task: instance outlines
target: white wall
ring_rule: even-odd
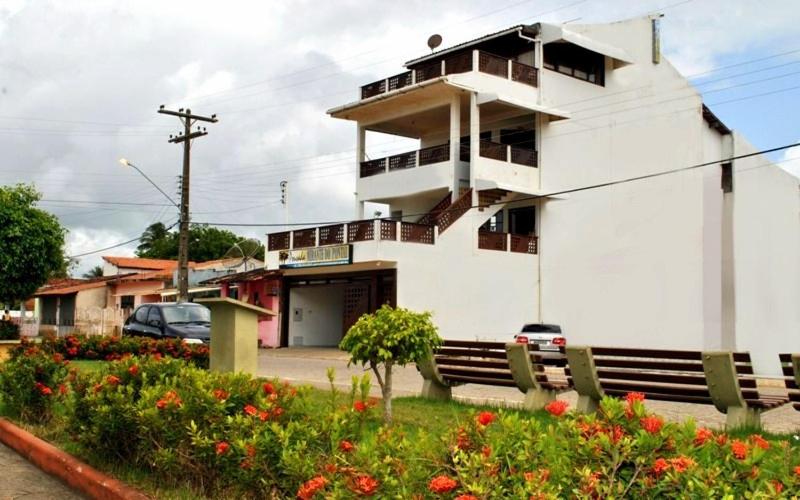
[[[734,243],[736,298],[736,349],[750,351],[758,372],[779,375],[778,352],[800,352],[800,191],[797,179],[761,155],[736,161],[734,165]],[[740,136],[736,135],[734,140],[735,154],[740,155],[756,150]]]
[[[290,290],[289,345],[320,346],[337,346],[343,335],[344,285],[327,285],[325,286],[317,286],[295,287]],[[302,344],[299,343],[297,337],[302,337]]]

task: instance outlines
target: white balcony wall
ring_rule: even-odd
[[[480,157],[477,163],[476,170],[476,179],[479,189],[488,188],[495,184],[497,188],[528,194],[537,194],[539,191],[539,168],[516,164],[509,161],[505,162],[484,157]]]
[[[384,173],[357,179],[357,196],[359,201],[366,201],[383,202],[390,199],[411,196],[421,193],[445,188],[449,191],[453,183],[453,166],[451,162],[443,162]]]

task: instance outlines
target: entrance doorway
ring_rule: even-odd
[[[396,271],[392,269],[388,270],[341,274],[283,277],[281,312],[282,319],[280,341],[280,347],[305,346],[330,347],[337,346],[350,327],[364,314],[374,312],[383,304],[395,305],[396,283]]]

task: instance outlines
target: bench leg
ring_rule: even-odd
[[[596,412],[599,407],[599,401],[590,397],[586,395],[579,395],[576,409],[578,413],[588,414]]]
[[[429,380],[427,379],[423,381],[423,386],[421,395],[423,398],[444,401],[448,401],[452,399],[452,392],[451,387],[441,384],[434,380]]]
[[[729,407],[727,410],[726,425],[726,429],[730,430],[743,427],[754,429],[761,429],[761,418],[760,411],[756,409],[745,407]]]
[[[523,408],[530,411],[540,410],[550,402],[556,400],[556,391],[546,390],[529,389],[526,393],[525,399],[523,404]]]

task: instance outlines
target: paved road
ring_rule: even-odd
[[[29,500],[50,500],[56,498],[60,500],[79,500],[84,498],[56,479],[42,471],[7,446],[0,444],[0,500],[24,499]]]
[[[334,349],[306,348],[262,350],[259,357],[259,375],[267,377],[277,377],[295,382],[307,383],[313,386],[323,388],[330,387],[325,373],[328,367],[335,367],[337,385],[348,389],[352,375],[361,375],[364,371],[359,367],[347,367],[347,355]],[[724,427],[725,417],[712,406],[654,401],[649,401],[645,404],[653,411],[672,421],[682,421],[692,416],[699,425],[717,428]],[[453,389],[454,398],[474,403],[478,402],[501,406],[513,406],[521,403],[524,397],[518,389],[473,385],[466,385]],[[789,404],[761,416],[764,428],[772,432],[789,433],[800,433],[800,412],[796,411]],[[394,375],[393,386],[396,396],[418,395],[422,386],[422,379],[413,365],[398,369]],[[558,397],[567,401],[574,407],[578,395],[573,390]],[[377,384],[373,377],[373,395],[379,395]],[[764,392],[776,392],[774,388],[764,388]]]

